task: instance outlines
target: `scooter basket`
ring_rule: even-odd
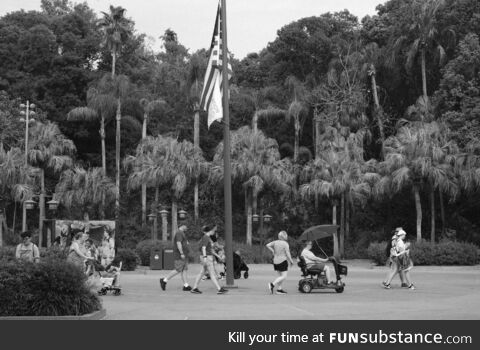
[[[348,270],[347,266],[339,264],[338,263],[338,267],[339,275],[344,275],[346,276],[348,272]]]

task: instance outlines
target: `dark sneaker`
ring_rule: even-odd
[[[270,293],[273,294],[274,289],[274,285],[273,283],[269,283],[268,286]]]
[[[197,288],[193,289],[189,292],[196,294],[202,294],[202,292]]]
[[[278,289],[276,292],[277,295],[285,295],[288,293],[282,289]]]
[[[217,294],[224,294],[228,292],[228,290],[222,287],[217,291]]]
[[[184,286],[182,290],[185,291],[191,291],[192,289],[192,287],[190,286]]]
[[[401,288],[409,288],[408,284],[406,283],[402,283],[401,286]]]
[[[408,288],[408,289],[413,290],[415,290],[415,287],[412,283]]]
[[[390,284],[386,284],[385,282],[382,282],[382,286],[386,289],[391,289],[391,288]]]
[[[164,281],[164,278],[161,278],[160,281],[160,286],[163,291],[165,291],[167,282]]]

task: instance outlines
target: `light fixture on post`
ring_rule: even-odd
[[[187,216],[187,212],[186,211],[182,209],[182,211],[181,209],[178,213],[178,218],[181,220],[185,220]]]
[[[272,217],[271,215],[267,214],[266,213],[263,217],[263,219],[265,223],[269,223],[271,221]]]
[[[48,209],[53,212],[54,212],[58,209],[59,203],[59,202],[53,199],[49,201],[46,204],[48,205]]]
[[[255,222],[259,222],[259,215],[255,214],[253,215],[252,216],[252,221]]]
[[[26,211],[27,210],[31,210],[35,208],[36,203],[35,201],[30,199],[31,200],[26,200],[24,203]]]

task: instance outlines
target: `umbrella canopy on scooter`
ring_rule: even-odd
[[[309,228],[303,232],[299,238],[300,241],[315,241],[324,238],[328,237],[332,237],[334,233],[336,233],[338,229],[338,225],[321,225],[317,226],[314,226]]]

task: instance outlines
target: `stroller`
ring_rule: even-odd
[[[241,256],[239,251],[237,251],[233,253],[233,261],[234,275],[234,279],[240,279],[241,277],[241,273],[244,272],[243,277],[248,280],[249,274],[249,269],[248,267]],[[227,276],[226,275],[227,270],[226,263],[224,263],[224,272],[223,272],[219,274],[223,277]]]
[[[98,292],[99,295],[105,295],[109,292],[113,292],[113,295],[117,296],[121,295],[121,288],[119,284],[119,280],[120,272],[122,268],[122,262],[120,262],[118,267],[111,264],[104,269],[106,270],[102,271],[98,270],[98,273],[100,277],[100,281],[102,285],[101,289]]]

